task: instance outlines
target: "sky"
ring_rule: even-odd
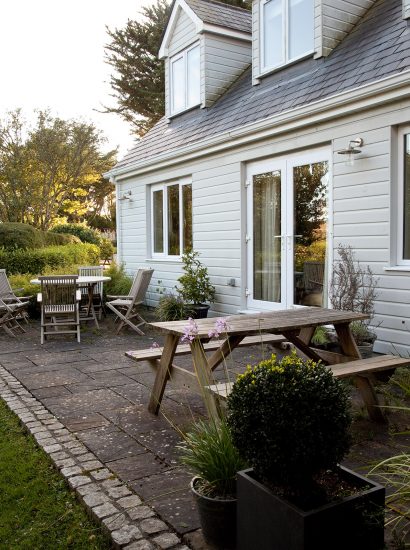
[[[113,105],[116,101],[110,97],[111,90],[109,81],[112,68],[104,62],[104,46],[109,41],[105,26],[111,29],[124,27],[128,19],[138,19],[142,6],[152,4],[154,0],[0,0],[0,118],[3,119],[7,111],[21,108],[26,118],[33,119],[33,110],[49,108],[55,117],[81,119],[95,124],[108,139],[107,150],[120,146],[120,158],[132,145],[133,141],[128,124],[115,114],[102,114],[95,111],[106,105]]]

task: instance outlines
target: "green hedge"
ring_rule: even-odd
[[[84,243],[88,243],[98,245],[100,245],[101,241],[101,235],[99,231],[95,229],[89,227],[84,224],[77,224],[74,223],[70,224],[64,224],[56,226],[53,230],[54,233],[59,234],[66,234],[73,235],[77,237]]]
[[[49,268],[57,268],[75,265],[99,265],[100,249],[95,245],[82,243],[62,246],[53,246],[32,250],[26,250],[18,249],[14,250],[0,249],[0,268],[6,269],[8,274],[24,273],[41,274]]]
[[[39,249],[47,246],[72,244],[80,242],[78,238],[72,235],[63,235],[50,232],[42,231],[28,224],[8,222],[0,224],[0,247],[8,249]]]

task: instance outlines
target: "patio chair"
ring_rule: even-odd
[[[325,266],[324,262],[314,261],[308,261],[304,263],[303,270],[303,292],[302,305],[321,306],[323,301],[323,292],[324,280]]]
[[[22,318],[21,317],[24,312],[26,306],[25,303],[8,304],[0,298],[0,326],[9,336],[16,337],[15,331],[25,333],[25,331],[18,321],[18,317]]]
[[[132,287],[128,296],[122,296],[106,303],[107,307],[111,309],[119,319],[119,325],[116,331],[117,335],[126,324],[139,334],[144,335],[143,331],[139,327],[145,324],[146,322],[137,311],[138,307],[143,303],[150,282],[153,274],[154,270],[150,269],[139,269],[134,278]],[[134,318],[139,322],[135,325]]]
[[[79,305],[81,298],[81,292],[77,287],[78,275],[68,275],[66,276],[47,276],[39,277],[41,287],[41,291],[38,295],[38,300],[41,304],[41,345],[49,334],[75,334],[79,343],[80,341],[80,328]],[[64,330],[59,330],[60,325],[64,327]],[[53,330],[49,330],[50,326]]]
[[[107,315],[106,314],[103,302],[103,282],[100,282],[93,286],[93,305],[94,309],[98,314],[98,318],[101,320],[102,314]],[[79,276],[104,276],[104,266],[80,266],[78,272],[79,270]],[[88,301],[89,297],[88,292],[88,286],[80,286],[81,294],[81,303],[88,306]]]
[[[14,293],[20,291],[24,289],[17,289],[13,290],[9,282],[5,269],[0,269],[0,298],[4,303],[9,304],[24,304],[25,308],[21,308],[20,317],[24,319],[27,324],[28,322],[28,314],[26,310],[28,306],[30,299],[34,296],[19,297]]]

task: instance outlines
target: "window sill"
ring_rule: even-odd
[[[198,103],[194,105],[179,111],[171,113],[172,112],[168,113],[167,118],[170,120],[168,121],[172,121],[172,119],[188,112],[203,106],[201,102]]]
[[[281,71],[302,61],[306,59],[313,58],[315,52],[313,51],[299,57],[275,67],[271,68],[260,69],[259,74],[255,75],[255,78],[259,80],[274,73]]]
[[[398,265],[400,266],[383,267],[384,271],[390,272],[410,272],[410,265]]]
[[[181,264],[183,260],[179,257],[175,257],[159,258],[151,257],[153,258],[147,258],[144,260],[148,263],[164,263],[171,264]]]

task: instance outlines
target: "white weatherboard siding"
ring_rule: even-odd
[[[201,72],[201,87],[204,91],[205,95],[205,106],[207,107],[211,105],[223,94],[251,63],[252,59],[252,48],[251,43],[210,34],[204,34],[203,41],[204,55],[202,56],[203,62],[203,69]]]
[[[317,49],[317,56],[321,55],[326,56],[340,43],[371,6],[375,3],[375,0],[356,0],[353,2],[346,0],[321,0],[321,11],[320,16],[321,22],[319,34],[321,37],[321,49]]]
[[[379,279],[375,321],[378,338],[376,349],[381,352],[410,353],[410,272],[385,270],[391,266],[391,252],[396,234],[390,228],[390,223],[394,225],[396,205],[390,206],[396,182],[395,170],[396,164],[394,137],[396,126],[410,121],[410,100],[362,111],[361,115],[334,119],[330,122],[291,132],[233,149],[224,153],[204,155],[199,159],[123,181],[119,185],[122,192],[131,189],[134,202],[121,201],[119,208],[122,212],[119,237],[121,258],[131,273],[142,264],[152,266],[155,270],[148,303],[154,304],[158,298],[155,290],[159,278],[168,290],[172,290],[181,271],[181,263],[149,260],[149,222],[148,185],[188,176],[192,176],[194,248],[200,252],[202,261],[208,266],[211,279],[217,290],[217,298],[212,310],[213,315],[232,314],[245,307],[246,269],[246,210],[243,173],[247,162],[330,144],[333,151],[333,217],[334,249],[340,243],[351,244],[360,263],[370,266]],[[343,157],[336,152],[346,147],[349,141],[360,136],[364,139],[361,155],[357,155],[353,168],[345,166]],[[236,287],[227,286],[230,278],[235,278]]]
[[[184,49],[198,39],[196,28],[193,22],[186,12],[180,9],[168,47],[168,55],[171,57]]]

